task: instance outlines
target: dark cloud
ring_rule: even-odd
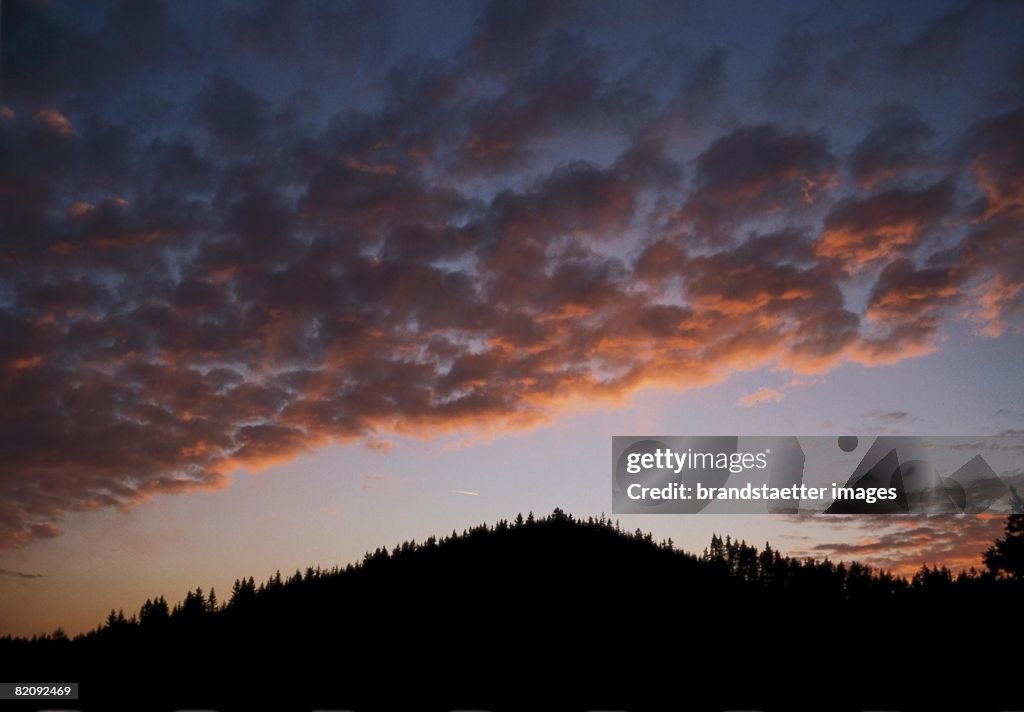
[[[500,71],[516,71],[524,61],[529,61],[529,48],[542,44],[545,39],[558,30],[575,15],[575,10],[582,4],[575,0],[525,0],[491,0],[484,8],[477,21],[471,45],[477,61]]]
[[[896,38],[897,24],[893,16],[885,13],[881,13],[866,20],[832,33],[825,43],[830,51],[823,60],[825,76],[831,88],[842,87],[849,88],[869,84],[885,74],[891,76],[891,52],[884,52],[882,48],[891,49],[899,43]]]
[[[798,25],[790,28],[776,46],[771,62],[760,79],[761,98],[769,104],[791,107],[795,104],[807,105],[810,100],[807,94],[807,89],[814,79],[819,65],[817,54],[819,39],[808,30]]]
[[[182,41],[187,37],[176,24],[165,3],[154,0],[122,0],[97,4],[88,10],[92,15],[88,24],[73,15],[76,9],[32,0],[13,0],[4,3],[2,56],[3,78],[6,92],[43,101],[51,101],[61,94],[76,105],[113,95],[147,72],[167,64],[186,65],[198,60],[205,55],[200,45]]]
[[[328,67],[344,67],[361,58],[379,57],[392,39],[389,22],[397,8],[387,0],[354,0],[334,3],[276,0],[267,0],[263,2],[247,4],[228,11],[222,21],[234,49],[259,57],[304,64],[321,63]]]
[[[1019,218],[1024,211],[1024,140],[1021,133],[1024,128],[1024,107],[973,124],[968,130],[962,142],[961,154],[968,164],[983,192],[984,202],[981,206],[987,218],[999,216]]]
[[[249,4],[197,5],[168,3],[160,0],[105,0],[86,7],[32,0],[9,0],[4,3],[2,61],[5,89],[41,101],[52,101],[61,96],[66,104],[84,108],[100,98],[152,90],[147,77],[165,84],[168,77],[220,66],[228,67],[245,58],[302,66],[306,74],[319,77],[350,69],[355,62],[378,63],[389,49],[396,6],[388,0],[345,0],[333,4],[312,1],[282,2],[275,0]]]
[[[981,20],[988,4],[976,0],[972,0],[957,5],[933,19],[897,48],[893,55],[893,66],[902,71],[913,71],[926,76],[941,75],[957,67],[962,54],[973,44],[973,37],[978,32]]]
[[[44,576],[41,574],[26,573],[18,571],[0,568],[0,576],[8,576],[25,580],[31,580],[41,578]]]
[[[233,470],[263,468],[336,440],[351,441],[384,453],[389,432],[434,434],[453,429],[529,427],[583,402],[619,399],[652,384],[684,390],[759,367],[818,373],[850,361],[871,365],[896,361],[934,349],[948,316],[962,307],[992,336],[1020,311],[1021,114],[1013,111],[972,124],[949,157],[931,143],[927,119],[908,108],[889,109],[843,143],[824,128],[725,118],[743,58],[734,44],[687,52],[680,67],[624,56],[614,43],[631,41],[643,22],[624,10],[597,12],[572,3],[490,3],[435,55],[392,50],[411,6],[264,3],[211,13],[197,26],[185,6],[109,2],[75,19],[73,7],[5,2],[5,96],[0,111],[0,331],[0,549],[56,535],[69,512],[131,507],[158,495],[225,487]],[[783,42],[762,86],[778,94],[801,91],[823,45],[796,32]],[[922,186],[918,166],[942,166],[949,179]],[[844,167],[832,146],[853,146]]]
[[[824,258],[839,260],[850,271],[871,263],[901,256],[916,247],[928,230],[937,227],[939,220],[950,213],[954,206],[954,186],[952,181],[944,180],[921,189],[907,188],[894,188],[868,196],[847,198],[837,203],[826,216],[822,235],[816,246],[817,253]]]
[[[217,75],[211,78],[197,98],[196,117],[203,124],[211,138],[221,141],[229,142],[250,146],[265,138],[270,118],[268,102],[251,89],[232,79]]]
[[[829,151],[824,135],[800,131],[786,132],[771,124],[740,128],[716,140],[698,156],[696,163],[695,188],[687,198],[677,217],[703,239],[719,239],[726,230],[745,220],[812,203],[823,191],[832,186],[836,178],[836,160]]]
[[[467,134],[463,148],[468,159],[465,168],[475,171],[486,170],[491,171],[519,165],[531,154],[537,140],[553,136],[566,129],[587,130],[610,127],[627,128],[637,113],[652,105],[652,99],[645,90],[617,81],[609,72],[609,60],[605,54],[578,35],[560,33],[555,35],[538,50],[538,62],[506,81],[502,91],[495,97],[482,99],[468,110]]]
[[[684,120],[691,123],[712,114],[724,95],[727,78],[727,68],[728,52],[724,47],[716,46],[703,55],[686,78],[680,97],[679,110]]]
[[[965,167],[980,189],[981,197],[975,205],[974,228],[962,245],[960,271],[971,284],[971,292],[976,306],[972,313],[982,333],[992,336],[1001,335],[1010,323],[1017,323],[1021,316],[1024,291],[1024,245],[1019,238],[1024,222],[1024,109],[1018,109],[976,123],[969,128],[962,142],[960,155]]]
[[[869,189],[878,183],[898,177],[910,171],[927,167],[930,160],[924,145],[934,132],[924,121],[918,111],[910,107],[895,105],[881,109],[877,114],[875,125],[860,143],[855,146],[849,157],[850,170],[856,180],[864,187]]]
[[[887,328],[894,337],[904,339],[907,344],[919,344],[923,347],[931,343],[938,331],[946,308],[960,298],[961,294],[955,273],[950,268],[917,268],[910,260],[898,258],[886,265],[882,270],[869,296],[866,314],[870,320]]]

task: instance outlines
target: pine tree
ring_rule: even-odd
[[[1018,580],[1024,580],[1024,501],[1015,489],[1011,488],[1011,501],[1012,511],[1006,521],[1004,538],[996,541],[984,554],[983,559],[990,572],[995,575]]]
[[[161,624],[167,621],[169,617],[169,608],[165,598],[162,595],[152,600],[147,599],[146,603],[142,607],[139,614],[139,620],[140,624],[145,625]]]

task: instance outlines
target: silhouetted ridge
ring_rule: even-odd
[[[946,569],[925,569],[908,581],[861,565],[796,559],[717,535],[700,555],[685,553],[638,530],[629,534],[607,518],[579,520],[557,509],[547,518],[526,517],[367,553],[360,564],[236,581],[225,601],[197,589],[171,608],[162,596],[146,602],[137,616],[112,612],[106,623],[88,635],[0,641],[14,678],[45,669],[50,679],[90,680],[93,699],[123,699],[122,682],[168,693],[167,709],[191,707],[238,708],[284,693],[290,708],[396,709],[415,699],[415,708],[532,709],[538,695],[559,708],[661,709],[686,698],[686,685],[676,688],[671,680],[695,678],[727,695],[721,706],[765,708],[788,689],[774,687],[773,679],[800,680],[800,705],[828,692],[830,680],[876,666],[888,670],[892,645],[900,649],[899,676],[934,670],[936,650],[995,642],[1021,625],[1004,614],[1019,600],[1020,583],[975,573],[954,576]],[[850,708],[888,701],[874,681],[849,695]],[[793,648],[807,645],[808,655],[797,661],[779,652]],[[209,661],[232,661],[232,666],[186,664],[198,655]],[[639,684],[629,670],[660,681],[652,687]],[[966,671],[978,658],[959,658],[956,664]],[[985,660],[994,672],[1004,662]]]

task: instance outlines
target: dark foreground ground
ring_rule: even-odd
[[[589,710],[793,710],[1024,709],[1019,656],[1022,629],[1019,586],[985,576],[953,577],[942,571],[924,572],[908,583],[855,565],[812,564],[740,544],[715,540],[702,557],[681,553],[638,533],[626,534],[607,522],[579,522],[558,512],[537,522],[509,523],[371,554],[360,566],[238,583],[226,604],[212,604],[200,592],[168,611],[160,598],[143,609],[140,619],[113,617],[95,633],[75,639],[0,640],[1,680],[80,682],[81,699],[59,703],[0,702],[0,709],[151,710]]]

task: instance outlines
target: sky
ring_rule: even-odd
[[[631,434],[978,435],[1024,433],[1024,240],[1024,5],[1012,2],[387,2],[73,2],[5,0],[0,37],[0,635],[88,630],[115,607],[132,613],[150,596],[178,600],[197,585],[226,594],[233,579],[357,561],[366,550],[556,507],[584,517],[610,511],[610,436]],[[619,519],[699,552],[716,531],[799,555],[859,560],[906,574],[925,563],[970,567],[1002,528],[1002,518],[629,515]]]

